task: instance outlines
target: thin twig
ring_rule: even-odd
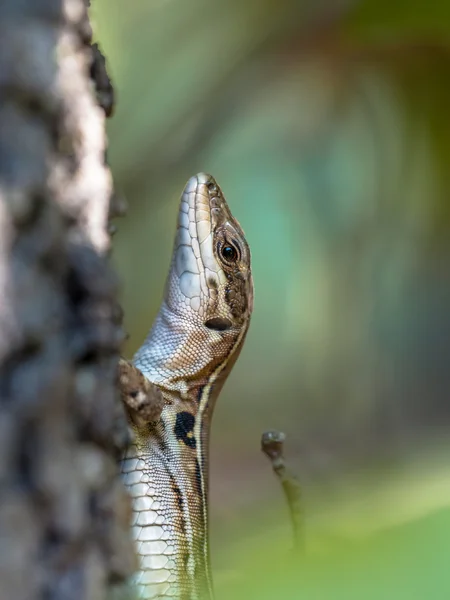
[[[301,487],[299,482],[295,475],[286,468],[283,452],[283,447],[286,437],[284,433],[277,431],[269,431],[262,434],[261,443],[261,449],[271,462],[273,470],[280,482],[284,492],[289,509],[292,523],[294,542],[294,551],[299,554],[304,553],[304,516]]]

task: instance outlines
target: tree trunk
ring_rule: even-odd
[[[97,52],[90,45],[91,33],[84,0],[0,0],[0,600],[96,600],[106,597],[108,583],[121,580],[134,568],[134,556],[128,528],[129,502],[117,476],[115,458],[127,439],[127,428],[115,385],[118,351],[122,339],[116,280],[108,264],[108,218],[113,183],[105,159],[104,121],[111,92]],[[97,102],[92,76],[98,81],[103,108]]]

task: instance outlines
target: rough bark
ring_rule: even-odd
[[[117,282],[108,264],[108,218],[113,185],[105,160],[104,114],[111,111],[111,93],[98,51],[90,46],[91,33],[85,3],[81,0],[1,0],[0,5],[0,600],[96,600],[106,597],[108,583],[126,577],[134,567],[132,545],[128,534],[129,504],[117,475],[115,457],[127,438],[127,428],[115,386],[118,352],[123,337],[116,298]],[[97,96],[92,77],[100,84]]]

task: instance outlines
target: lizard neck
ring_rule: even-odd
[[[239,353],[245,338],[247,327],[233,329],[221,332],[209,330],[200,323],[195,323],[172,311],[164,300],[153,326],[144,343],[134,356],[133,362],[150,381],[160,387],[180,410],[188,409],[199,417],[207,415],[203,413],[207,399],[208,414],[212,414],[213,404],[225,380]]]
[[[134,469],[131,479],[130,494],[141,493],[140,482],[147,479],[152,502],[142,500],[139,496],[134,501],[134,510],[138,517],[134,528],[137,541],[144,540],[138,547],[141,569],[137,576],[137,583],[141,588],[142,597],[150,596],[160,590],[172,589],[171,597],[186,600],[213,599],[213,592],[209,552],[208,504],[209,470],[209,433],[214,404],[227,375],[237,357],[245,337],[246,329],[235,332],[212,332],[197,325],[192,327],[169,309],[164,302],[146,341],[134,357],[134,363],[146,377],[160,388],[166,402],[159,422],[139,428],[134,425],[135,443],[128,451],[125,466],[132,464]],[[163,545],[156,546],[154,542],[145,542],[145,537],[151,537],[152,518],[159,520],[167,538],[166,545],[171,548],[171,574],[176,573],[176,583],[169,587],[169,582],[155,583],[155,552],[162,552]],[[133,487],[140,464],[142,475],[135,493]],[[146,516],[156,511],[158,517]]]

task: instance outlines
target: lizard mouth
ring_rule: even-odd
[[[227,219],[225,204],[221,191],[213,177],[204,173],[199,173],[189,179],[184,190],[180,207],[179,220],[180,234],[184,238],[180,240],[181,244],[190,246],[197,265],[198,272],[203,273],[206,279],[216,278],[221,270],[214,252],[214,235],[219,223]]]
[[[202,318],[206,316],[212,297],[217,295],[217,289],[225,277],[214,253],[214,236],[216,228],[212,211],[220,211],[219,204],[222,195],[215,181],[211,176],[201,173],[189,179],[182,194],[178,217],[178,224],[173,261],[173,273],[170,277],[170,284],[173,290],[173,294],[169,296],[169,302],[173,299],[176,305],[176,298],[183,298],[182,304],[188,306]]]

